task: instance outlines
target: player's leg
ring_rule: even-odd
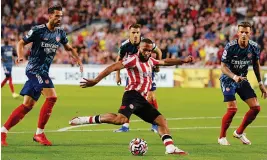
[[[117,125],[121,125],[125,123],[128,119],[125,115],[118,113],[108,113],[104,114],[92,116],[76,117],[74,117],[71,121],[70,119],[69,124],[74,126],[76,125],[93,124],[99,124],[104,123]]]
[[[9,78],[6,76],[5,78],[1,83],[1,88],[5,85]]]
[[[122,127],[116,130],[113,131],[116,132],[129,132],[130,119],[129,119],[121,126]],[[126,80],[126,87],[128,84],[128,77]]]
[[[256,95],[254,91],[250,85],[247,81],[245,81],[241,84],[243,85],[237,91],[237,92],[242,100],[245,101],[250,108],[245,115],[241,124],[238,128],[238,129],[234,131],[233,136],[241,140],[243,144],[250,145],[251,145],[251,142],[249,141],[244,133],[244,131],[248,125],[252,123],[253,122],[260,111],[260,106],[258,101],[256,97]]]
[[[134,101],[134,96],[131,91],[128,91],[124,93],[122,101],[122,104],[117,114],[113,113],[110,113],[92,116],[79,117],[75,117],[71,120],[69,122],[70,125],[81,125],[86,124],[105,123],[119,125],[126,123],[130,118],[133,112],[133,109],[131,108],[135,102]]]
[[[182,150],[175,146],[171,135],[169,129],[167,125],[167,122],[163,115],[157,110],[147,101],[142,97],[137,97],[136,95],[136,99],[139,99],[139,103],[140,105],[134,112],[135,116],[136,115],[145,121],[149,123],[158,125],[158,133],[166,148],[166,154],[179,154],[184,155],[182,154],[187,154],[186,152]],[[143,98],[143,100],[140,99]]]
[[[44,133],[44,129],[52,113],[52,110],[57,100],[57,97],[55,89],[52,82],[50,78],[43,78],[44,80],[44,87],[52,87],[50,88],[43,88],[42,93],[45,97],[46,99],[41,108],[39,116],[38,125],[36,132],[36,133],[33,138],[33,140],[43,145],[47,145],[49,146],[53,144],[46,138],[46,137]]]
[[[235,95],[235,90],[236,88],[232,86],[227,86],[223,83],[225,82],[221,82],[222,91],[224,96],[224,102],[228,103],[227,104],[227,110],[222,119],[221,124],[221,128],[220,135],[218,139],[218,144],[223,145],[230,145],[226,138],[226,133],[231,123],[233,118],[235,115],[237,111],[237,105]]]
[[[16,108],[11,114],[8,119],[5,123],[1,129],[1,144],[2,146],[6,146],[7,145],[6,140],[6,135],[9,130],[24,118],[24,117],[33,107],[36,102],[33,98],[25,94],[23,103]]]
[[[148,93],[148,97],[147,99],[150,104],[157,109],[158,109],[158,105],[157,103],[155,91],[156,89],[156,84],[154,83],[152,83],[152,87],[150,91]],[[158,126],[156,124],[152,124],[151,131],[155,133],[159,132],[158,131]]]

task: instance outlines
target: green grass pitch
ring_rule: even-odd
[[[32,140],[37,124],[40,108],[45,99],[42,96],[33,109],[17,126],[13,127],[7,137],[8,147],[2,147],[1,151],[2,160],[113,160],[137,160],[141,159],[148,160],[175,160],[179,159],[192,160],[267,160],[267,126],[266,122],[267,118],[267,101],[260,98],[261,110],[258,117],[246,131],[248,137],[253,144],[250,146],[243,145],[239,140],[233,138],[232,134],[235,129],[241,122],[244,115],[248,109],[248,106],[238,98],[238,111],[228,131],[227,137],[232,146],[221,146],[217,144],[217,140],[220,130],[221,117],[226,112],[226,107],[222,100],[221,90],[208,88],[202,89],[160,88],[156,92],[160,111],[166,118],[170,119],[168,122],[175,144],[180,148],[189,152],[189,156],[167,155],[164,154],[165,148],[158,135],[150,131],[151,125],[140,121],[138,117],[132,116],[131,120],[135,120],[130,125],[130,132],[126,133],[113,133],[112,131],[120,127],[118,126],[105,124],[73,128],[63,132],[59,132],[58,130],[69,126],[67,121],[76,116],[84,116],[112,112],[116,113],[120,105],[124,89],[121,87],[98,87],[82,89],[77,86],[70,86],[56,85],[58,100],[53,110],[53,113],[46,127],[46,136],[52,141],[53,147],[41,146]],[[22,96],[18,99],[13,99],[7,85],[2,90],[1,114],[2,126],[13,109],[22,103]],[[143,138],[148,142],[148,151],[146,155],[141,157],[132,156],[128,149],[128,145],[131,140],[136,137]],[[18,92],[23,86],[17,84],[15,88]],[[260,96],[260,91],[256,89],[257,95]]]

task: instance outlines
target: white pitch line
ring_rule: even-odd
[[[199,119],[197,120],[206,119],[220,119],[223,117],[185,117],[181,118],[167,118],[168,121],[184,120],[195,120]],[[97,125],[99,124],[87,124],[83,125],[73,126],[66,127],[59,129],[57,130],[61,132],[62,132],[75,128],[84,127],[86,126]],[[141,119],[137,120],[130,120],[131,124],[133,121],[134,123],[137,122],[143,122],[143,120],[139,120]],[[244,117],[240,116],[237,116],[233,118],[237,119],[241,119]],[[257,118],[267,118],[267,116],[257,116]]]
[[[198,127],[189,127],[173,128],[168,128],[171,130],[192,130],[209,129],[219,129],[222,127],[216,126],[208,127],[206,126],[202,127],[196,126]],[[117,128],[115,129],[97,129],[91,130],[93,129],[89,130],[68,130],[64,132],[102,132],[113,131],[117,129]],[[130,131],[149,131],[149,129],[147,128],[138,128],[134,129],[130,129]],[[7,133],[20,134],[31,133],[31,134],[35,131],[23,131],[21,132],[9,132]],[[250,128],[267,128],[267,126],[247,126]],[[46,132],[53,133],[57,133],[61,131],[55,130],[46,130],[48,131],[44,131]],[[239,126],[232,126],[229,128],[236,128]]]

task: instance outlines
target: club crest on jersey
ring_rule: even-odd
[[[49,84],[49,80],[48,79],[44,81],[46,82],[44,83]]]
[[[250,58],[252,58],[252,53],[248,53],[247,57]]]
[[[60,41],[60,37],[58,35],[56,38],[57,43],[58,42]]]

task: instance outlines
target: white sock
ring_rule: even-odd
[[[129,128],[129,123],[124,123],[123,126]]]
[[[1,132],[8,133],[8,131],[4,126],[1,128]]]
[[[44,129],[37,128],[36,133],[37,134],[42,134],[44,131]]]

